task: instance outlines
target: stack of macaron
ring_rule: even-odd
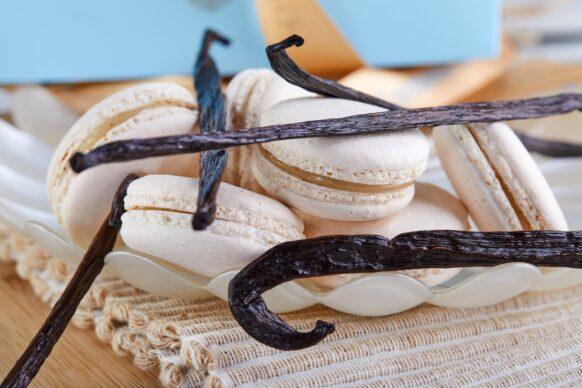
[[[171,265],[209,277],[244,266],[273,246],[286,241],[329,235],[377,234],[391,238],[402,233],[418,230],[470,230],[469,215],[479,229],[484,231],[501,230],[568,229],[564,217],[548,185],[531,157],[510,128],[504,124],[453,126],[434,128],[433,138],[440,161],[461,199],[434,185],[417,182],[425,169],[429,155],[429,138],[419,129],[344,137],[310,138],[280,141],[231,149],[228,164],[217,197],[216,221],[203,231],[193,231],[189,220],[196,210],[198,160],[192,156],[157,157],[134,162],[99,166],[75,176],[68,167],[68,158],[74,151],[85,151],[107,141],[187,133],[197,130],[196,101],[189,91],[177,85],[158,83],[137,86],[107,98],[82,116],[59,145],[50,169],[49,188],[51,202],[60,222],[75,242],[87,246],[105,216],[114,190],[126,174],[132,172],[144,176],[130,184],[125,202],[126,209],[120,234],[122,242],[128,247],[157,257]],[[227,125],[233,130],[379,112],[383,108],[347,100],[321,97],[289,84],[270,70],[252,69],[238,73],[225,88]],[[459,270],[433,268],[403,272],[431,286],[441,284],[456,275]],[[360,275],[337,275],[307,280],[320,287],[334,288]]]
[[[81,247],[87,248],[110,209],[112,196],[126,175],[133,173],[143,177],[130,185],[119,243],[142,252],[157,256],[170,264],[211,278],[223,272],[242,267],[273,246],[283,242],[304,238],[303,223],[293,211],[275,199],[241,187],[247,185],[261,191],[260,187],[253,182],[250,172],[250,153],[243,161],[235,151],[231,156],[218,194],[216,220],[208,229],[199,232],[192,229],[188,219],[196,211],[196,195],[198,191],[199,155],[189,155],[154,157],[130,162],[106,164],[87,170],[77,175],[71,169],[68,162],[73,153],[87,151],[108,142],[133,138],[146,138],[190,133],[199,131],[196,99],[189,90],[173,83],[157,82],[135,86],[110,96],[87,111],[71,128],[59,143],[49,167],[48,188],[50,202],[59,222],[72,240]],[[241,129],[253,122],[254,109],[264,109],[289,95],[302,96],[311,94],[285,82],[271,71],[256,70],[242,73],[226,90],[229,124],[231,128]],[[282,87],[269,92],[267,84],[278,84]]]
[[[455,230],[469,230],[467,209],[459,200],[445,191],[433,185],[415,183],[426,168],[429,152],[429,140],[418,128],[399,132],[343,137],[312,138],[273,142],[255,146],[253,173],[258,182],[269,195],[289,205],[300,215],[306,225],[305,234],[307,238],[331,235],[377,234],[392,238],[399,234],[416,230],[444,229]],[[382,111],[382,108],[348,100],[310,96],[285,100],[266,110],[261,117],[261,125],[271,125],[349,116]],[[457,269],[424,269],[404,272],[430,285],[435,285],[447,280],[457,273]],[[340,275],[310,279],[316,284],[326,288],[335,288],[358,275]]]

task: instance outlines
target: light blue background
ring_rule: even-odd
[[[199,4],[209,0],[51,0],[0,0],[0,83],[35,82],[66,82],[133,78],[167,74],[189,73],[204,29],[211,26],[233,39],[229,49],[214,46],[213,53],[222,72],[227,75],[248,67],[267,66],[263,40],[252,0],[224,0],[211,10]],[[478,57],[489,57],[498,54],[500,35],[500,0],[319,0],[321,4],[362,58],[373,66],[402,66],[436,64]]]

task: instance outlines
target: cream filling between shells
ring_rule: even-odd
[[[233,223],[252,228],[272,236],[267,238],[269,243],[276,244],[281,242],[305,238],[302,232],[295,226],[280,220],[267,217],[241,210],[224,208],[217,205],[215,220],[224,222],[224,224]],[[161,213],[165,212],[173,214],[179,214],[192,216],[195,212],[187,210],[183,210],[166,207],[162,205],[154,206],[146,206],[134,204],[127,207],[127,212],[136,211],[147,213],[152,212]],[[190,221],[188,221],[186,226],[190,227]],[[233,236],[237,233],[228,235]]]
[[[59,165],[59,169],[50,177],[50,181],[59,183],[57,194],[57,198],[60,198],[59,203],[66,197],[68,189],[72,179],[71,170],[68,161],[75,152],[88,152],[97,146],[102,139],[106,138],[109,133],[122,124],[136,117],[142,112],[146,110],[164,107],[173,107],[193,110],[197,107],[195,105],[181,100],[167,99],[160,99],[130,110],[125,111],[115,115],[93,128],[90,135],[83,139],[80,143],[71,146],[60,156]]]
[[[297,167],[286,164],[277,158],[270,152],[260,145],[257,148],[261,158],[278,169],[291,176],[301,181],[339,191],[363,194],[382,194],[399,192],[413,185],[414,179],[402,184],[367,184],[347,181],[321,175],[311,172],[303,170]]]
[[[484,127],[480,125],[471,124],[466,126],[469,133],[479,148],[497,179],[520,224],[522,231],[549,229],[547,223],[539,214],[536,210],[536,206],[533,202],[528,194],[524,184],[519,178],[511,169],[510,165],[503,154],[499,153],[491,143],[488,135]],[[496,152],[497,163],[494,163],[489,156],[492,152]],[[514,186],[513,191],[506,182],[511,181]],[[529,214],[522,209],[530,209]]]
[[[268,247],[276,245],[287,241],[300,239],[305,237],[296,231],[292,234],[284,234],[277,228],[267,228],[259,226],[257,223],[249,224],[238,221],[226,219],[217,216],[214,222],[209,226],[208,230],[215,234],[229,237],[250,239],[259,244]],[[138,218],[147,225],[159,225],[187,229],[191,229],[191,219],[192,213],[154,208],[134,208],[124,214],[122,220],[134,219]]]

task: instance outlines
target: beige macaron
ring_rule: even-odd
[[[191,92],[180,86],[170,83],[146,83],[124,90],[105,99],[87,111],[71,128],[59,144],[53,156],[48,173],[48,195],[58,220],[73,241],[83,247],[88,246],[110,208],[112,198],[119,185],[127,174],[134,173],[141,175],[156,173],[166,173],[191,176],[199,170],[194,156],[186,155],[150,158],[123,163],[106,164],[85,171],[77,175],[69,167],[69,158],[76,152],[87,152],[105,143],[134,138],[147,138],[192,133],[197,127],[197,113],[196,102]]]
[[[180,177],[165,175],[150,175],[134,181],[129,187],[125,201],[126,212],[122,218],[121,237],[128,247],[157,257],[179,267],[207,277],[212,277],[229,270],[241,268],[273,246],[286,241],[295,240],[304,238],[302,221],[286,206],[270,198],[226,183],[222,183],[216,199],[217,211],[215,220],[205,231],[194,231],[191,226],[191,218],[196,209],[198,186],[198,179]]]
[[[286,81],[270,69],[260,68],[258,69],[250,69],[244,70],[237,74],[228,84],[225,92],[227,121],[232,129],[242,129],[255,127],[259,126],[262,113],[272,106],[284,100],[302,97],[313,96],[314,94],[299,87],[291,84]]]
[[[239,72],[228,84],[225,93],[225,108],[227,115],[227,124],[230,130],[240,130],[259,126],[262,113],[273,105],[284,100],[312,95],[310,92],[288,83],[270,69],[261,68],[257,69],[249,69]],[[228,166],[225,172],[224,180],[235,185],[256,191],[264,192],[256,182],[250,168],[253,150],[253,146],[242,146],[230,149]]]
[[[272,196],[303,212],[323,218],[345,221],[362,221],[384,218],[401,210],[411,201],[414,194],[414,182],[426,168],[429,146],[426,138],[418,128],[390,133],[335,137],[297,139],[267,143],[257,146],[252,170],[260,185]],[[332,118],[336,118],[383,111],[383,109],[371,105],[342,99],[308,97],[287,100],[273,106],[262,115],[261,125],[271,125]]]
[[[568,230],[568,225],[550,187],[531,156],[511,128],[502,122],[491,124],[476,124],[438,127],[434,129],[433,137],[440,161],[455,189],[468,208],[471,215],[479,229],[483,231],[552,230]]]
[[[309,238],[330,235],[344,235],[367,234],[381,235],[391,239],[402,233],[423,230],[469,230],[468,213],[466,208],[461,201],[446,191],[434,185],[423,183],[417,183],[415,195],[411,203],[401,211],[394,215],[380,220],[358,222],[336,221],[301,214],[305,224],[305,235]],[[401,273],[414,277],[429,286],[437,285],[451,278],[458,273],[461,269],[447,269],[431,268],[401,271]],[[318,285],[327,288],[335,288],[354,278],[361,276],[357,274],[328,276],[309,279]]]

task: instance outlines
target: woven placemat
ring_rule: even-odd
[[[309,329],[319,317],[337,323],[337,331],[320,345],[303,351],[281,352],[256,343],[233,320],[226,304],[218,299],[194,300],[161,297],[138,290],[121,279],[100,277],[84,299],[73,319],[74,326],[94,330],[99,339],[110,344],[114,353],[131,357],[138,369],[158,369],[161,383],[166,386],[194,387],[198,386],[227,387],[249,384],[274,387],[333,386],[435,386],[452,387],[470,385],[497,386],[582,386],[582,286],[551,292],[526,293],[498,305],[469,309],[448,309],[427,305],[387,317],[367,318],[338,313],[325,307],[317,306],[283,317],[298,328]],[[0,225],[0,261],[15,261],[18,274],[30,282],[36,294],[50,306],[56,302],[71,272],[67,265],[45,253],[26,238]]]

